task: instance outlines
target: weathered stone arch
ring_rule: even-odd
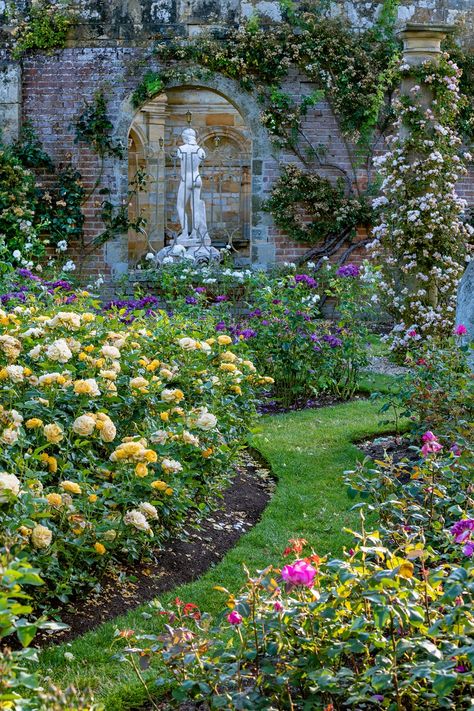
[[[266,187],[263,176],[264,164],[276,160],[275,151],[267,132],[260,121],[260,108],[252,95],[241,88],[237,81],[218,75],[213,75],[205,78],[177,80],[168,84],[165,91],[181,88],[200,89],[209,90],[222,97],[233,106],[243,119],[251,134],[251,196],[252,212],[250,236],[251,246],[251,261],[256,264],[272,262],[275,257],[275,247],[269,235],[270,215],[262,210],[262,206],[266,196]],[[105,260],[115,275],[124,274],[128,269],[128,236],[124,235],[106,245]],[[127,145],[130,128],[141,108],[136,110],[132,103],[131,92],[121,103],[114,124],[114,138]],[[128,162],[126,160],[115,163],[115,179],[119,201],[126,199],[128,188]]]

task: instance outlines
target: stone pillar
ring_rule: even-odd
[[[165,159],[166,155],[164,145],[167,102],[168,102],[166,94],[161,94],[150,102],[142,107],[141,111],[144,115],[144,122],[147,134],[147,164],[149,173],[152,177],[146,197],[147,204],[143,205],[148,222],[148,235],[150,243],[157,251],[164,246],[165,230],[165,197],[166,188]]]
[[[441,43],[445,38],[454,29],[451,25],[439,24],[431,25],[408,23],[399,35],[403,42],[403,62],[414,67],[418,66],[429,60],[438,61],[441,54]],[[421,91],[418,96],[424,108],[428,108],[432,101],[432,94],[429,87],[425,85],[421,87]],[[416,81],[408,76],[402,80],[401,89],[401,94],[409,94],[411,88],[415,85]]]
[[[427,61],[438,62],[441,56],[441,43],[453,29],[451,25],[439,24],[427,25],[423,24],[407,23],[405,27],[399,34],[403,42],[403,63],[413,67],[418,67]],[[433,95],[430,86],[425,84],[421,86],[420,91],[416,94],[422,109],[428,109],[433,102]],[[402,80],[400,91],[402,95],[410,95],[411,88],[419,82],[408,74]],[[436,307],[438,299],[437,285],[433,283],[428,285],[428,297],[431,304]],[[400,138],[405,139],[410,131],[403,123],[400,129]],[[416,290],[420,286],[415,279],[410,288]],[[416,160],[419,156],[412,154],[411,161]]]
[[[2,64],[0,60],[0,133],[4,141],[10,142],[16,139],[19,133],[21,116],[21,69],[19,63],[6,61]]]

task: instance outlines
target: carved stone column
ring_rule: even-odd
[[[159,250],[164,246],[165,228],[165,197],[166,187],[165,164],[165,151],[164,147],[166,114],[168,100],[166,94],[161,94],[150,102],[142,107],[141,111],[144,116],[147,138],[147,164],[149,173],[152,179],[149,184],[148,192],[146,196],[148,202],[144,206],[148,223],[148,234],[150,242],[154,249]]]

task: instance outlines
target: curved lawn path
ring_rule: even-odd
[[[369,400],[358,400],[317,410],[308,410],[262,418],[250,442],[268,461],[278,481],[275,493],[258,524],[239,540],[238,544],[228,552],[222,561],[198,580],[180,587],[160,597],[164,605],[175,597],[196,603],[203,610],[215,613],[223,609],[223,594],[213,590],[213,586],[222,585],[236,592],[244,579],[242,563],[246,563],[251,571],[273,563],[282,563],[281,553],[290,537],[305,537],[318,554],[338,554],[351,539],[340,530],[356,524],[357,515],[349,510],[351,506],[342,481],[343,471],[351,468],[362,456],[353,443],[361,438],[388,430],[380,424],[379,405]],[[105,704],[106,711],[118,711],[139,707],[144,701],[144,693],[127,665],[111,660],[114,629],[129,628],[151,632],[156,620],[142,617],[146,607],[142,606],[111,622],[106,623],[70,643],[44,650],[40,656],[40,675],[64,687],[71,684],[92,689],[97,700]],[[74,654],[73,661],[64,657],[65,651]]]

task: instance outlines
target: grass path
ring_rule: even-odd
[[[250,443],[264,455],[278,479],[276,491],[260,522],[242,538],[220,563],[197,581],[182,586],[159,598],[165,604],[176,596],[199,605],[201,609],[214,613],[222,610],[223,596],[212,587],[219,584],[237,592],[244,578],[242,563],[246,563],[251,570],[262,568],[272,562],[279,564],[288,538],[305,537],[319,554],[338,554],[350,538],[340,530],[356,523],[356,514],[352,513],[342,480],[342,471],[352,468],[361,455],[352,442],[384,430],[380,423],[378,405],[368,400],[360,400],[318,410],[309,410],[263,418]],[[46,650],[40,656],[40,674],[63,686],[89,687],[109,711],[138,708],[144,701],[143,690],[127,667],[111,659],[111,646],[114,630],[127,628],[151,631],[155,622],[142,616],[147,608],[143,606],[82,636],[71,643]],[[72,652],[75,660],[67,661],[64,652]]]

